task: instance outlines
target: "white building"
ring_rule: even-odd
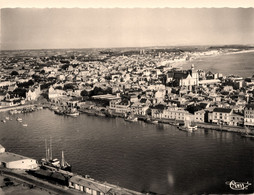
[[[86,178],[77,175],[72,177],[71,177],[69,181],[69,187],[83,192],[87,194],[96,195],[103,195],[109,193],[109,192],[111,189],[111,188],[107,186],[94,181],[90,179]]]
[[[166,119],[184,120],[186,116],[189,116],[189,112],[177,107],[167,107],[163,105],[155,105],[151,110],[151,114],[153,118]]]
[[[244,110],[244,125],[247,126],[254,126],[254,104],[250,104],[246,105],[246,106]]]
[[[38,167],[38,165],[35,159],[32,159],[27,157],[12,153],[6,152],[5,151],[4,146],[3,148],[0,144],[0,160],[1,166],[6,167],[4,168],[15,169],[33,169]]]

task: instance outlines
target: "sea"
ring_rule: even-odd
[[[52,139],[53,158],[61,158],[61,151],[64,151],[66,161],[72,165],[73,172],[83,175],[88,175],[92,178],[141,192],[152,192],[158,194],[221,194],[250,193],[254,191],[254,139],[244,138],[238,134],[234,133],[200,129],[194,133],[179,131],[176,127],[165,124],[149,124],[142,121],[134,122],[129,122],[119,118],[113,118],[90,116],[82,114],[76,118],[56,115],[48,109],[44,109],[30,113],[11,115],[7,112],[0,112],[0,120],[8,116],[13,120],[8,120],[4,123],[0,122],[0,143],[9,151],[39,160],[45,157],[45,139]],[[238,67],[242,64],[242,59],[246,59],[247,52],[237,57],[239,66],[235,66],[235,56],[227,55],[220,57],[225,60],[217,60],[218,56],[213,58],[211,62],[209,57],[204,59],[211,63],[200,62],[198,68],[205,68],[227,74],[236,74],[245,77],[251,76],[254,72],[253,61],[245,65],[246,69]],[[240,190],[231,189],[228,185],[231,181],[249,183],[248,189]],[[223,62],[228,58],[233,59],[232,66],[225,70],[228,65],[218,66],[218,61]],[[28,126],[26,127],[15,119],[20,116]],[[253,60],[253,54],[248,53],[249,58]]]
[[[201,69],[206,71],[206,72],[210,71],[214,73],[221,73],[226,76],[231,75],[236,75],[240,76],[244,78],[253,76],[254,74],[254,52],[252,49],[251,51],[241,52],[237,53],[225,54],[214,56],[208,56],[200,57],[190,61],[185,62],[182,66],[183,69],[187,69],[191,67],[192,63],[195,67],[195,69]]]

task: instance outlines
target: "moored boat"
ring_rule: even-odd
[[[158,120],[154,120],[150,118],[147,118],[145,121],[145,122],[153,124],[158,124],[160,122]]]
[[[62,110],[61,110],[57,109],[59,110],[54,110],[54,113],[58,115],[64,115],[64,111]]]
[[[247,127],[245,127],[245,132],[241,133],[241,137],[250,138],[254,138],[254,136],[252,133],[251,135],[251,130]]]
[[[186,117],[184,121],[184,126],[178,126],[178,129],[183,131],[192,132],[196,131],[197,129],[197,125],[190,120],[190,117]]]
[[[125,118],[125,121],[133,122],[137,122],[138,120],[138,118],[133,116],[129,116]]]
[[[242,135],[241,133],[241,137],[250,138],[254,138],[254,135],[247,134],[243,133]]]
[[[76,117],[80,114],[76,109],[72,109],[66,112],[67,117],[68,116]]]
[[[18,117],[16,120],[20,122],[22,122],[22,118]]]
[[[67,162],[65,161],[64,157],[64,153],[62,150],[62,155],[61,162],[59,159],[55,158],[53,160],[52,153],[52,147],[51,138],[50,140],[50,145],[48,149],[47,145],[47,141],[45,139],[46,151],[46,157],[42,159],[41,160],[41,166],[44,167],[49,167],[71,172],[71,165]]]

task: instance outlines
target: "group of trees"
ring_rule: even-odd
[[[29,87],[34,85],[34,81],[33,80],[29,80],[28,82],[19,83],[17,84],[19,88],[29,88]]]
[[[94,89],[90,91],[85,90],[81,91],[81,96],[83,97],[87,97],[89,98],[95,95],[99,95],[112,94],[112,88],[108,87],[105,89],[99,88],[101,87],[94,87]]]

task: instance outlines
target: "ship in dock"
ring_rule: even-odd
[[[53,158],[52,151],[52,142],[50,138],[49,148],[47,145],[47,140],[45,140],[46,157],[42,159],[41,160],[41,166],[45,168],[51,168],[60,169],[62,170],[71,172],[71,166],[66,160],[65,162],[64,153],[62,150],[62,155],[61,160],[57,159],[58,158]]]

